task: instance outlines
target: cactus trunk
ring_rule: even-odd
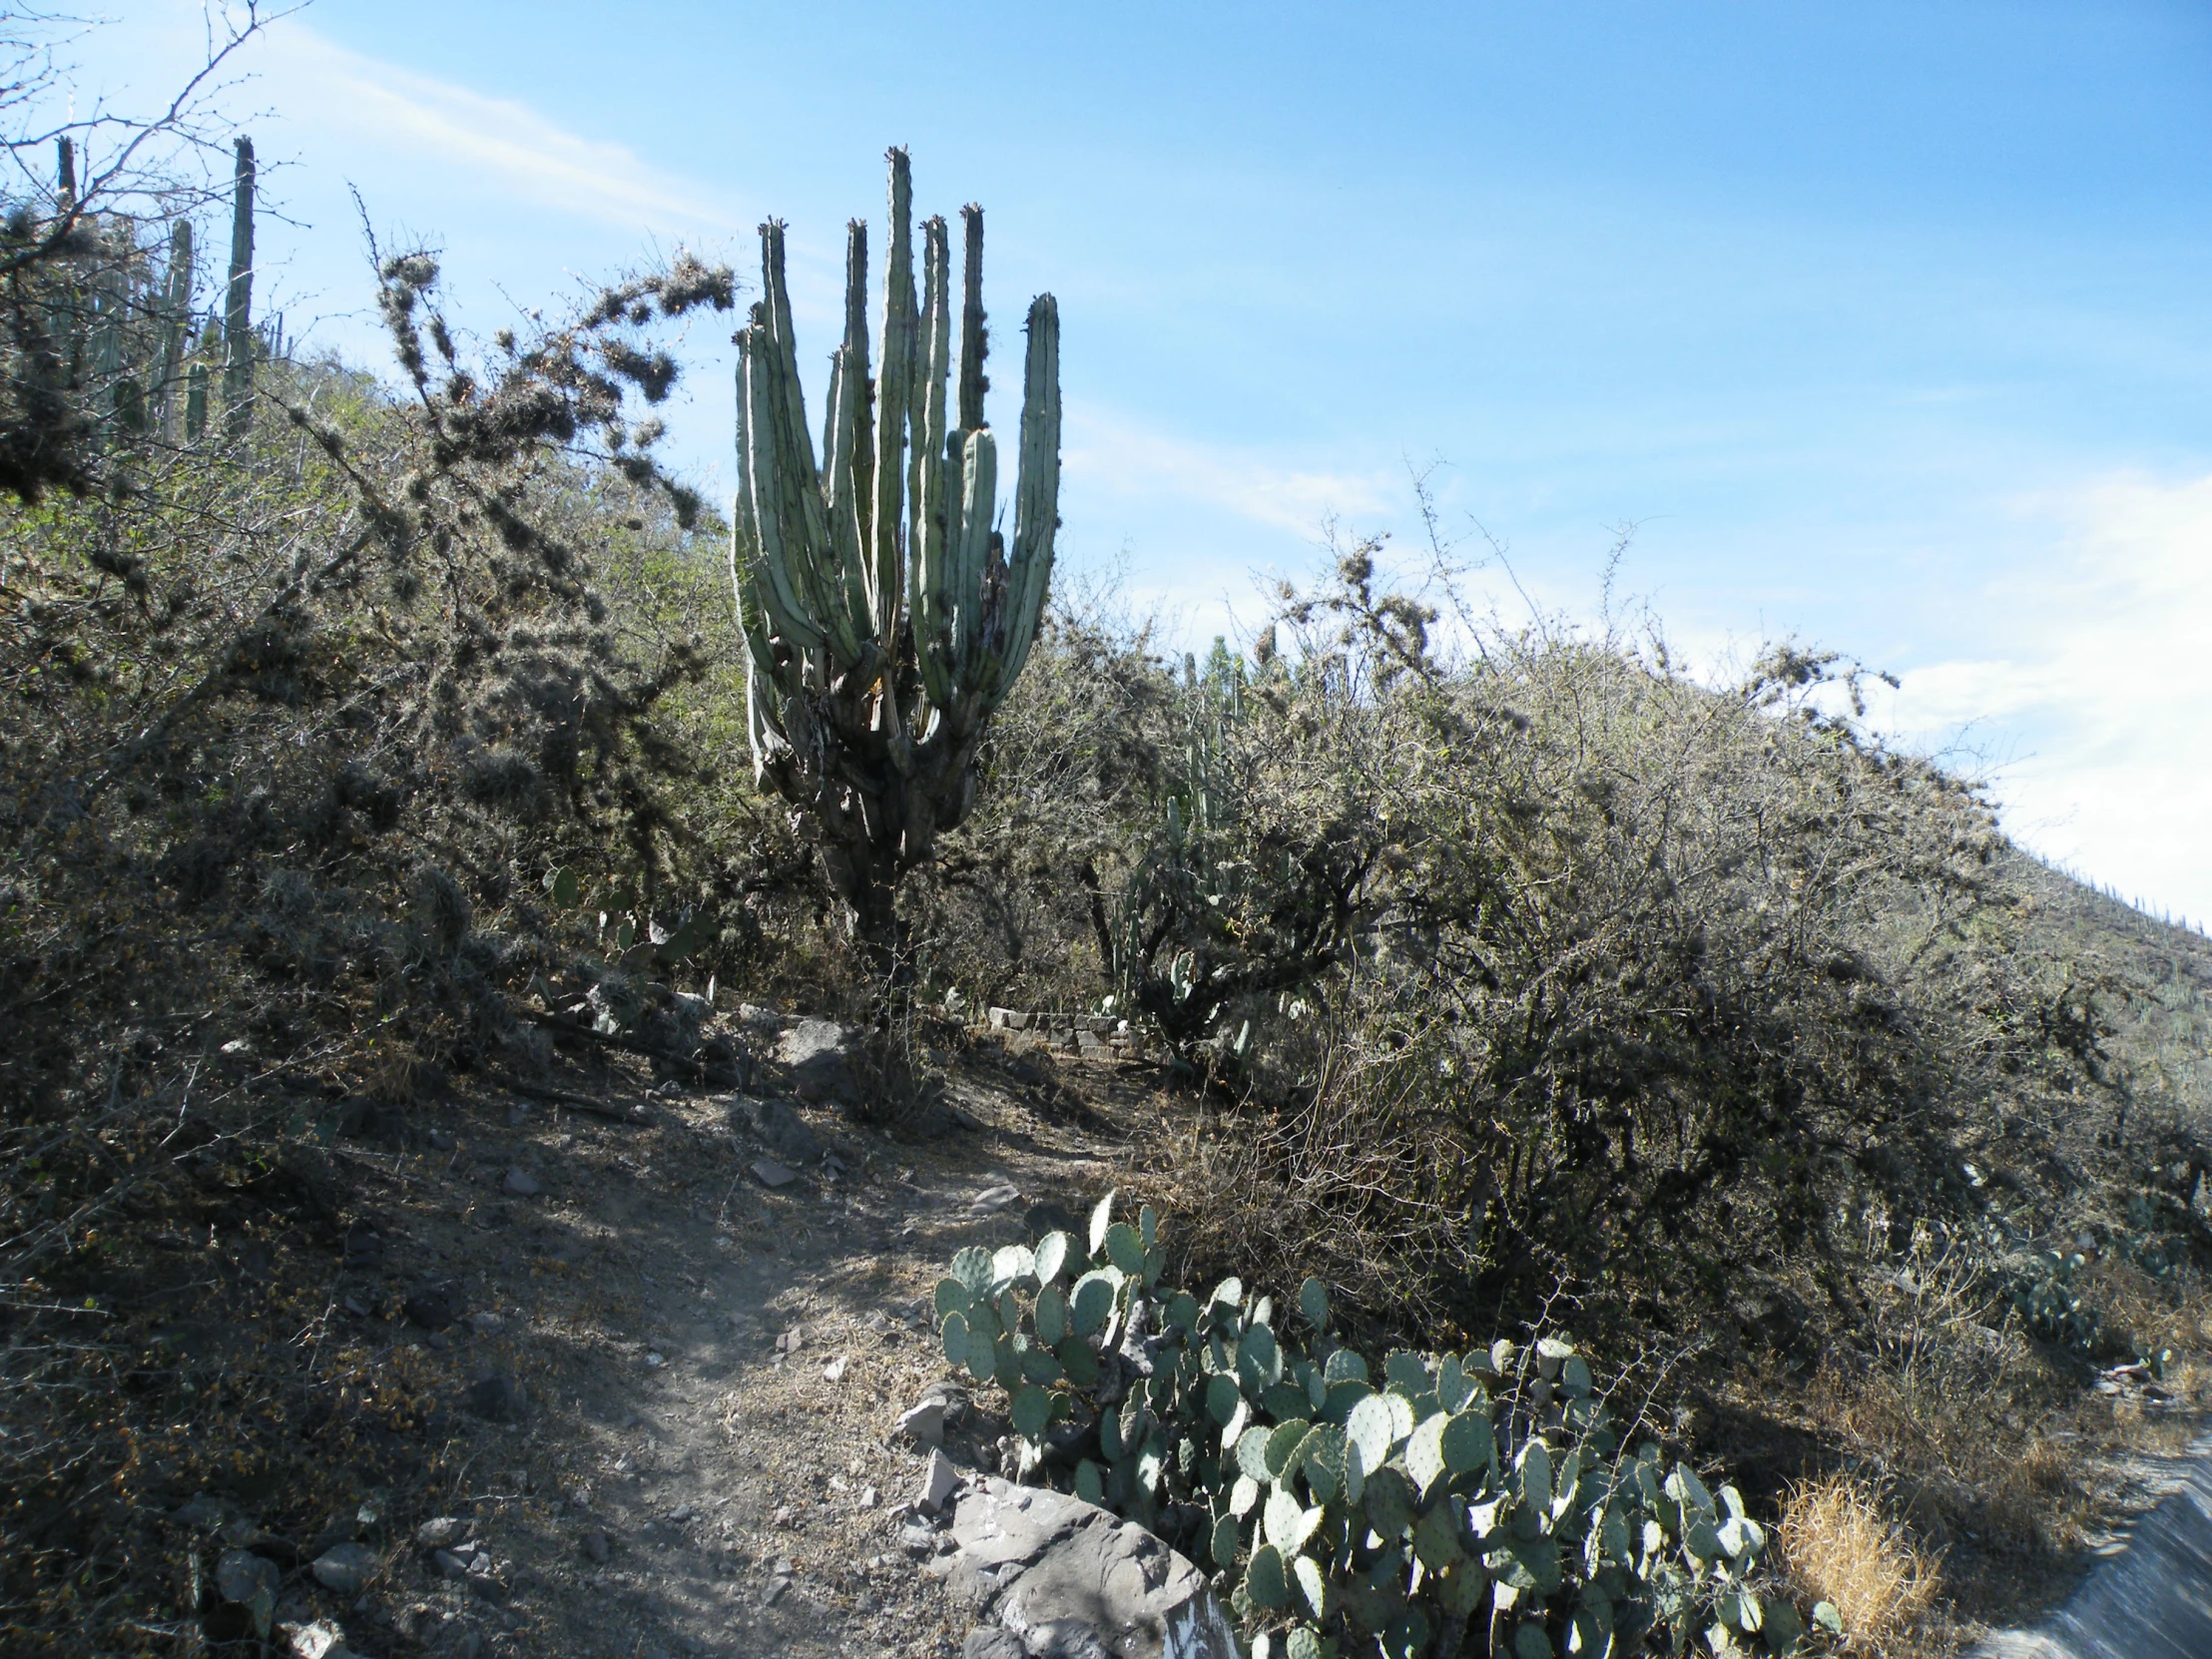
[[[941,218],[922,224],[922,291],[916,300],[908,157],[893,149],[874,377],[869,377],[866,227],[848,230],[845,337],[834,352],[818,469],[801,392],[779,222],[763,226],[763,298],[739,336],[737,470],[731,567],[749,658],[749,730],[758,779],[785,796],[814,830],[856,932],[895,975],[900,951],[894,896],[899,877],[931,855],[935,835],[964,820],[974,798],[974,760],[988,722],[1018,675],[1037,628],[1049,582],[1057,517],[1059,410],[1057,309],[1049,294],[1031,304],[1011,557],[996,529],[997,440],[984,422],[986,329],[981,296],[981,210],[967,208],[956,428],[946,429],[950,368],[949,239]]]
[[[254,204],[256,165],[252,140],[243,137],[236,141],[236,166],[232,246],[224,329],[225,355],[224,391],[227,428],[232,437],[242,436],[250,425],[255,349],[252,330],[252,288],[254,265]]]

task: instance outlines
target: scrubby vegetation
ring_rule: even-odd
[[[1267,1628],[1292,1601],[1414,1651],[1473,1606],[1457,1526],[1472,1504],[1525,1533],[1475,1634],[1526,1652],[1632,1604],[1656,1639],[1759,1628],[1759,1523],[1715,1507],[1691,1465],[1723,1466],[1776,1531],[1786,1596],[1903,1632],[1943,1604],[1937,1557],[2046,1562],[2067,1547],[2092,1495],[2051,1430],[2095,1437],[2093,1367],[2133,1361],[2186,1397],[2208,1249],[2205,947],[2082,890],[2009,846],[1972,783],[1868,735],[1843,660],[1784,644],[1727,685],[1686,672],[1654,629],[1498,623],[1442,568],[1393,575],[1379,541],[1336,549],[1314,586],[1284,589],[1255,648],[1174,659],[1116,597],[1062,582],[1017,682],[991,684],[933,852],[854,945],[846,880],[750,775],[745,660],[720,519],[654,459],[677,319],[735,304],[732,276],[683,259],[476,350],[438,314],[436,262],[402,250],[378,266],[398,369],[291,358],[270,332],[202,325],[189,239],[151,198],[98,216],[57,195],[14,212],[6,453],[61,460],[0,479],[0,1616],[13,1644],[147,1651],[245,1632],[195,1623],[203,1594],[142,1517],[214,1484],[282,1492],[308,1534],[345,1491],[419,1480],[427,1383],[324,1356],[307,1263],[370,1252],[333,1140],[408,1144],[410,1112],[459,1077],[541,1089],[554,1057],[622,1048],[695,1085],[735,1083],[749,1056],[714,1015],[744,993],[858,1014],[906,1061],[874,1102],[891,1119],[975,1038],[961,1012],[994,1004],[1110,1012],[1149,1034],[1175,1099],[1133,1180],[1180,1228],[1092,1239],[1093,1285],[1048,1316],[1061,1270],[967,1259],[939,1312],[984,1343],[1037,1462],[1148,1517],[1226,1573]],[[1083,1378],[1160,1279],[1237,1289],[1177,1300],[1145,1389]],[[191,1324],[213,1236],[240,1240],[231,1325]],[[1320,1586],[1258,1566],[1295,1531],[1333,1546]],[[237,422],[192,416],[195,367],[237,389]],[[1001,1376],[1016,1332],[1056,1350],[1052,1377]],[[1370,1545],[1344,1505],[1403,1500],[1403,1525]],[[1091,1475],[1054,1450],[1056,1418],[1097,1437]],[[1267,1307],[1311,1283],[1294,1343]]]

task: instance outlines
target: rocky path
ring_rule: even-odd
[[[1042,1063],[986,1048],[955,1072],[952,1108],[921,1134],[854,1129],[838,1112],[776,1097],[777,1073],[753,1096],[648,1089],[642,1073],[601,1085],[588,1112],[515,1096],[451,1106],[436,1130],[444,1161],[393,1158],[396,1194],[378,1224],[394,1243],[390,1263],[353,1290],[360,1336],[451,1372],[467,1402],[436,1514],[404,1517],[342,1631],[361,1652],[417,1645],[454,1659],[507,1652],[640,1659],[712,1655],[956,1654],[963,1631],[938,1585],[917,1569],[933,1540],[905,1523],[924,1458],[886,1438],[897,1414],[945,1372],[928,1320],[930,1291],[954,1249],[1023,1239],[1111,1186],[1126,1143],[1114,1120],[1149,1092],[1137,1069],[1086,1063],[1079,1093]],[[989,1425],[978,1422],[950,1448],[965,1461],[990,1461]],[[278,1615],[300,1624],[324,1608],[294,1605]]]

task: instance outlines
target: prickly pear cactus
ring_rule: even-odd
[[[1304,1342],[1278,1330],[1274,1302],[1230,1278],[1203,1298],[1159,1284],[1164,1259],[1154,1210],[1117,1220],[1111,1193],[1092,1214],[1086,1240],[1055,1232],[1032,1247],[961,1250],[934,1296],[946,1361],[1005,1392],[1023,1478],[1041,1478],[1142,1522],[1210,1571],[1257,1659],[1487,1652],[1520,1658],[1698,1651],[1718,1656],[1792,1653],[1804,1632],[1797,1608],[1756,1584],[1766,1536],[1732,1486],[1713,1493],[1687,1464],[1666,1465],[1655,1445],[1626,1451],[1608,1425],[1585,1359],[1559,1338],[1451,1355],[1390,1352],[1379,1368],[1333,1338],[1327,1288],[1308,1278],[1297,1297]]]

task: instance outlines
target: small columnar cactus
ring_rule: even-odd
[[[1327,1289],[1309,1278],[1297,1296],[1305,1343],[1277,1331],[1273,1302],[1230,1278],[1203,1300],[1159,1284],[1164,1259],[1153,1209],[1116,1221],[1111,1193],[1092,1214],[1087,1251],[1065,1232],[1026,1247],[961,1250],[934,1296],[946,1359],[1005,1391],[1023,1476],[1041,1475],[1147,1525],[1211,1570],[1256,1659],[1362,1654],[1404,1659],[1457,1650],[1480,1628],[1484,1651],[1526,1659],[1698,1648],[1715,1656],[1791,1653],[1804,1632],[1797,1608],[1754,1584],[1766,1537],[1732,1486],[1714,1493],[1686,1463],[1667,1465],[1653,1444],[1627,1451],[1609,1426],[1585,1360],[1557,1337],[1449,1355],[1391,1352],[1379,1370],[1333,1337]]]
[[[749,656],[749,731],[758,777],[795,805],[820,837],[830,873],[863,938],[882,951],[896,951],[892,893],[899,876],[929,856],[935,833],[960,823],[973,801],[975,756],[987,723],[1020,673],[1038,628],[1053,562],[1059,471],[1058,315],[1053,297],[1041,294],[1030,306],[1012,544],[999,531],[997,438],[984,421],[985,323],[981,295],[982,211],[966,208],[960,359],[952,410],[947,405],[952,330],[948,236],[942,218],[923,223],[921,303],[915,297],[908,157],[890,151],[889,232],[873,377],[866,320],[866,225],[848,227],[845,338],[832,355],[822,463],[818,468],[802,396],[780,222],[763,225],[763,296],[739,342],[737,471],[731,564]]]

